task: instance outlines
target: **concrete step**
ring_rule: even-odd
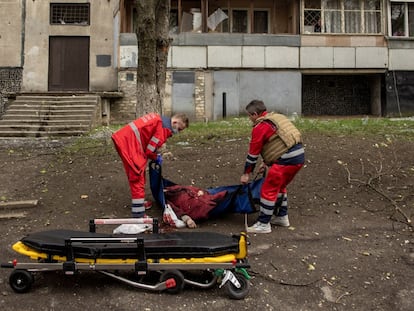
[[[95,105],[78,105],[80,104],[69,105],[25,105],[13,104],[8,107],[7,111],[11,110],[12,111],[26,110],[33,111],[50,111],[69,110],[94,110]]]
[[[47,107],[51,106],[62,107],[68,106],[66,107],[83,106],[92,106],[92,107],[96,105],[96,101],[15,101],[10,104],[10,107],[16,106],[17,107],[21,106],[24,107]]]
[[[16,130],[18,131],[9,130],[11,131],[0,131],[0,137],[10,137],[8,138],[15,137],[60,137],[75,136],[79,136],[83,135],[88,132],[76,130],[54,131],[47,131],[49,132],[42,131],[38,131],[34,130],[28,131]]]
[[[0,137],[36,137],[80,135],[89,132],[96,121],[97,114],[100,110],[100,103],[99,96],[88,95],[82,96],[57,96],[23,95],[17,96],[15,100],[8,105],[5,112],[0,119]]]
[[[70,95],[62,96],[52,96],[32,95],[23,95],[21,96],[16,96],[16,97],[15,101],[19,101],[21,100],[30,102],[31,101],[61,101],[81,101],[85,100],[89,101],[93,101],[97,102],[98,96],[92,95],[78,95],[74,96]]]
[[[38,120],[32,119],[26,120],[28,119],[19,119],[21,120],[13,119],[3,119],[0,125],[14,125],[18,126],[25,125],[49,125],[53,126],[58,125],[82,125],[89,126],[91,122],[88,119],[84,120],[73,119],[61,120],[50,120],[44,119]]]
[[[74,124],[72,125],[63,124],[57,125],[53,125],[31,124],[0,124],[0,132],[4,131],[17,130],[17,129],[22,130],[29,131],[34,130],[55,131],[74,130],[89,131],[89,125]]]
[[[48,111],[40,110],[18,110],[10,109],[12,110],[8,110],[4,116],[7,116],[8,114],[29,116],[43,118],[47,118],[53,116],[60,116],[64,117],[65,116],[80,115],[87,116],[91,117],[94,113],[94,110],[46,110]]]
[[[21,114],[7,114],[3,116],[1,120],[17,120],[15,121],[24,120],[36,120],[38,121],[43,119],[50,120],[57,120],[55,121],[62,120],[86,120],[90,121],[90,115],[89,113],[87,114],[65,114],[41,114],[37,115]]]

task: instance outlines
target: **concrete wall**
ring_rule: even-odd
[[[44,92],[48,90],[49,36],[90,36],[90,91],[106,91],[117,90],[117,69],[114,65],[113,55],[114,53],[114,14],[118,4],[118,0],[102,1],[90,1],[90,25],[85,26],[71,25],[50,25],[49,18],[49,11],[50,1],[26,1],[26,8],[25,39],[25,64],[23,74],[23,84],[22,91],[31,92]],[[97,55],[109,55],[111,58],[111,66],[107,67],[99,67],[97,64]],[[85,0],[73,0],[72,3],[85,3]]]
[[[22,67],[22,34],[22,27],[23,23],[22,16],[22,6],[27,1],[15,0],[0,1],[0,67]]]
[[[169,53],[167,66],[172,69],[229,68],[299,68],[299,48],[300,40],[299,36],[279,35],[270,35],[262,36],[242,34],[201,34],[183,33],[174,37],[173,45],[171,47]],[[129,33],[122,33],[120,36],[120,67],[136,67],[138,60],[138,53],[137,42],[135,34]]]
[[[259,36],[236,34],[231,37],[227,34],[198,34],[184,33],[174,37],[174,42],[170,49],[168,61],[168,67],[172,69],[213,69],[217,68],[274,69],[352,69],[356,70],[375,69],[385,71],[391,64],[399,69],[404,64],[414,68],[414,62],[411,61],[414,49],[402,49],[388,50],[382,37],[345,36],[340,38],[329,36],[313,36],[312,40],[307,36],[303,36],[301,47],[298,36],[283,36],[279,35]],[[137,67],[137,47],[135,34],[121,34],[121,47],[120,51],[121,67]]]
[[[262,99],[270,111],[278,111],[289,115],[295,112],[301,115],[301,73],[295,70],[289,71],[263,71],[241,70],[223,70],[214,72],[213,96],[214,106],[212,118],[215,120],[224,117],[223,110],[223,106],[225,106],[226,116],[237,116],[245,114],[245,106],[253,99]]]
[[[389,71],[397,70],[401,71],[414,70],[414,41],[411,39],[393,39],[389,38]]]
[[[295,113],[302,114],[303,99],[302,72],[309,72],[319,74],[327,71],[331,74],[349,74],[384,73],[389,65],[388,50],[382,37],[375,36],[363,39],[363,36],[343,36],[339,38],[330,36],[314,36],[316,43],[304,35],[303,46],[299,46],[301,37],[285,35],[255,36],[250,35],[206,34],[197,35],[184,33],[175,37],[168,58],[168,66],[171,71],[180,70],[194,70],[197,74],[195,85],[194,111],[191,113],[198,121],[204,118],[217,120],[223,117],[223,101],[226,100],[226,116],[236,116],[244,113],[244,107],[250,100],[259,98],[265,101],[270,110],[277,110],[287,114]],[[381,112],[380,80],[377,76],[374,82],[366,85],[363,89],[363,93],[358,100],[358,107],[362,106],[360,113],[372,113],[378,116]],[[137,54],[136,39],[134,34],[121,34],[121,65],[136,66]],[[357,111],[352,101],[342,100],[337,106],[331,104],[328,112],[333,113],[337,110],[344,114]],[[348,90],[337,89],[350,87],[348,91],[352,93],[353,85],[342,83],[341,76],[337,76],[333,79],[338,86],[334,94],[345,94]],[[174,103],[174,97],[166,97],[167,106],[176,110],[180,103]],[[172,80],[168,80],[167,87],[174,89]],[[306,103],[307,113],[313,106]],[[324,101],[319,98],[318,105],[324,105]],[[319,96],[327,95],[322,90]]]
[[[7,102],[7,93],[20,92],[22,81],[22,68],[23,64],[22,51],[22,39],[24,36],[22,29],[23,22],[22,15],[24,9],[25,1],[17,0],[4,0],[0,2],[0,117],[5,109]]]
[[[332,69],[364,69],[368,68],[379,69],[386,69],[388,66],[388,49],[383,47],[302,47],[300,53],[300,68],[303,69],[311,68]]]

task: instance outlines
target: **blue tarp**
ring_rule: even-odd
[[[210,194],[215,194],[224,191],[228,191],[224,199],[218,203],[216,207],[210,211],[209,218],[213,218],[218,217],[224,213],[252,213],[257,211],[256,207],[260,200],[260,191],[264,178],[259,178],[245,185],[237,185],[223,186],[205,189]],[[166,203],[164,192],[164,188],[175,185],[177,184],[162,177],[161,170],[161,166],[151,162],[149,168],[150,187],[154,199],[159,205],[164,207]]]

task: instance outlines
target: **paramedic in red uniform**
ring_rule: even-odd
[[[144,217],[145,213],[144,201],[145,197],[145,172],[148,159],[154,160],[160,165],[162,161],[162,157],[158,150],[172,135],[181,131],[188,127],[189,123],[188,118],[185,114],[175,114],[170,118],[154,113],[150,113],[131,122],[113,134],[112,139],[118,153],[122,160],[126,174],[128,178],[132,200],[132,217]]]
[[[260,206],[260,212],[256,223],[246,229],[248,233],[271,233],[271,224],[288,227],[290,225],[288,217],[287,192],[286,187],[291,181],[304,164],[304,149],[302,143],[301,134],[298,130],[287,117],[281,114],[268,112],[263,102],[259,100],[253,100],[245,107],[248,115],[253,124],[249,149],[245,164],[244,172],[240,180],[243,185],[249,182],[249,175],[253,172],[260,154],[264,162],[263,167],[267,166],[267,172],[261,189]]]

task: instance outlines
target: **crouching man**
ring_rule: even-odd
[[[132,217],[144,217],[145,213],[144,198],[145,200],[145,171],[148,159],[154,160],[160,165],[162,161],[162,156],[158,152],[159,148],[174,134],[178,133],[189,126],[189,122],[188,117],[184,114],[174,114],[171,118],[165,117],[155,113],[150,113],[131,122],[113,134],[112,137],[115,147],[122,161],[129,183],[132,200]]]

